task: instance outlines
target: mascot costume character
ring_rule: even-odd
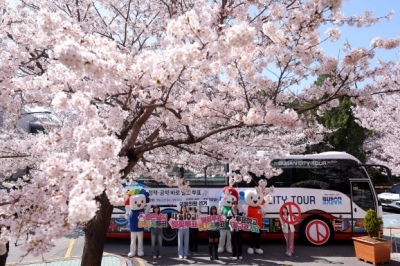
[[[228,186],[225,186],[220,193],[219,198],[219,213],[227,217],[228,213],[231,209],[232,208],[232,204],[234,201],[238,201],[238,194],[237,190],[232,187]],[[220,238],[219,242],[218,253],[222,253],[224,251],[225,245],[226,245],[226,251],[230,253],[232,253],[231,241],[231,235],[230,231],[229,222],[225,221],[225,227],[220,229]],[[226,240],[226,244],[225,243]]]
[[[260,232],[249,232],[249,247],[247,251],[248,254],[254,254],[255,251],[258,254],[263,254],[263,251],[260,247],[260,235],[262,227],[262,220],[263,216],[266,212],[265,208],[267,205],[266,203],[271,202],[272,198],[269,193],[273,192],[274,188],[272,185],[271,188],[266,188],[267,183],[264,179],[259,181],[259,186],[254,189],[249,189],[244,192],[240,192],[240,198],[244,200],[246,204],[242,208],[243,212],[247,217],[257,219],[257,223],[260,229]]]
[[[134,257],[135,255],[142,256],[144,255],[143,248],[143,234],[144,228],[139,228],[138,226],[139,220],[139,216],[144,213],[145,213],[146,203],[149,203],[149,193],[145,189],[139,188],[129,190],[128,194],[128,198],[125,204],[126,213],[125,215],[129,222],[129,226],[131,234],[131,240],[130,251],[127,257]],[[137,249],[137,253],[136,252],[136,239],[138,244]]]

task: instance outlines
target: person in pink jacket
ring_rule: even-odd
[[[282,210],[281,218],[282,217],[285,219],[280,219],[282,229],[282,233],[283,231],[286,242],[286,256],[292,256],[292,255],[294,251],[294,235],[295,229],[293,224],[289,224],[284,222],[284,220],[287,222],[291,222],[291,218],[288,210],[285,206]]]

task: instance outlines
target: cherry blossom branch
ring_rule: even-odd
[[[0,156],[0,159],[17,158],[20,158],[29,157],[32,155],[9,155],[7,156]]]

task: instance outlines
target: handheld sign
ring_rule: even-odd
[[[137,218],[139,218],[138,227],[141,228],[147,228],[147,229],[151,228],[162,227],[166,227],[168,226],[167,221],[167,214],[142,214]]]
[[[196,218],[196,214],[186,213],[182,214],[176,213],[172,213],[168,223],[169,223],[172,229],[178,228],[176,229],[185,228],[198,228],[198,224]]]
[[[298,223],[300,220],[301,215],[301,211],[299,205],[294,202],[287,202],[283,204],[280,209],[280,217],[284,223],[291,224],[293,225]],[[282,212],[285,207],[287,207],[289,211],[288,216],[289,214],[290,219],[288,221],[282,214]],[[297,210],[292,210],[295,209]],[[295,214],[296,213],[298,214]]]
[[[248,231],[258,233],[260,232],[260,228],[257,223],[257,219],[245,217],[237,215],[235,218],[236,219],[231,219],[230,222],[229,222],[232,229],[236,229],[244,231]]]
[[[200,216],[198,222],[197,220],[199,232],[200,231],[203,231],[217,229],[226,227],[225,226],[225,222],[226,218],[224,215],[218,214],[220,215],[212,215]]]

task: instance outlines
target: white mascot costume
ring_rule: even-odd
[[[226,218],[228,214],[232,207],[232,203],[235,201],[238,201],[238,194],[237,190],[232,187],[228,186],[225,186],[220,193],[219,198],[219,213],[224,215]],[[218,253],[220,253],[224,252],[224,249],[226,245],[226,250],[228,253],[232,253],[231,240],[231,235],[230,231],[229,222],[225,221],[225,227],[220,229],[220,238],[219,242]]]
[[[259,181],[259,186],[254,189],[249,189],[244,192],[244,200],[246,204],[242,206],[243,211],[247,217],[257,219],[258,225],[260,228],[260,233],[249,232],[249,247],[247,251],[248,254],[254,254],[254,252],[258,254],[263,254],[263,251],[260,247],[260,235],[262,227],[262,218],[266,211],[265,208],[267,204],[266,203],[270,202],[272,198],[269,193],[273,192],[274,188],[273,186],[270,188],[266,188],[267,183],[264,179]],[[243,192],[240,192],[240,195],[243,196]]]
[[[150,202],[149,201],[149,193],[145,189],[138,188],[128,191],[128,198],[125,203],[126,213],[125,215],[129,222],[129,226],[131,233],[131,240],[130,251],[127,257],[134,257],[135,255],[142,256],[144,255],[143,248],[143,234],[144,228],[139,228],[138,225],[140,213],[141,214],[145,213],[146,203]],[[137,242],[137,253],[136,252],[136,240]]]

